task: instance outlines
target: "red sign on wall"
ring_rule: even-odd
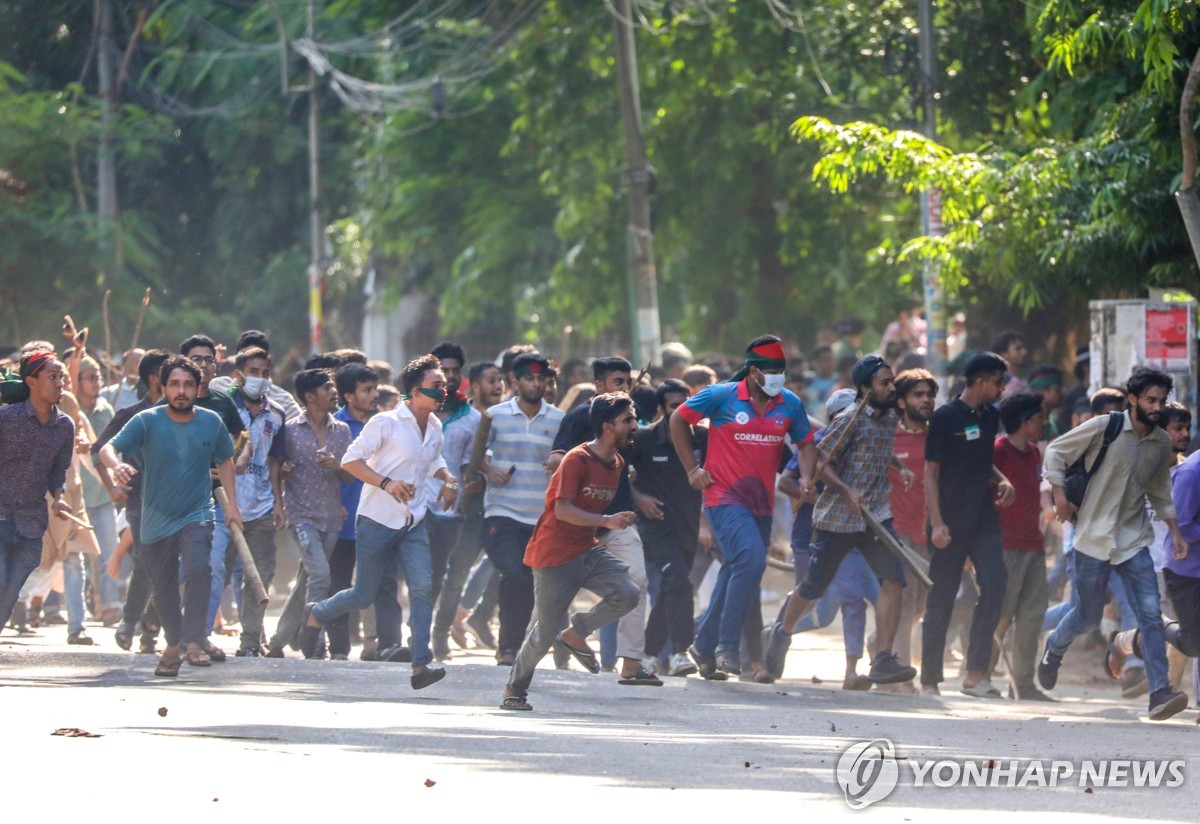
[[[1190,371],[1189,335],[1190,331],[1189,317],[1190,307],[1183,305],[1177,307],[1163,308],[1159,307],[1146,309],[1145,324],[1145,358],[1147,365],[1167,371],[1178,372]]]

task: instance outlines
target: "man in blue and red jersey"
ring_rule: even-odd
[[[802,488],[808,492],[817,457],[804,405],[796,395],[784,388],[786,359],[780,339],[767,335],[750,342],[744,367],[727,383],[705,387],[675,411],[670,420],[671,440],[693,487],[704,492],[704,510],[722,551],[723,562],[709,606],[701,619],[693,645],[688,650],[704,678],[723,681],[727,674],[740,674],[739,647],[745,613],[759,588],[765,569],[777,473],[782,467],[788,435],[797,446]],[[691,428],[707,417],[710,421],[707,457],[704,466],[697,465]]]

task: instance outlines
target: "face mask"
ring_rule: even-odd
[[[782,374],[763,374],[763,381],[760,385],[764,393],[770,397],[774,397],[780,394],[785,385],[786,375]]]
[[[435,401],[440,404],[444,402],[446,395],[446,390],[443,388],[423,388],[417,388],[416,391]]]
[[[243,394],[252,401],[258,401],[265,395],[269,388],[270,384],[270,379],[261,377],[246,377],[242,390]]]

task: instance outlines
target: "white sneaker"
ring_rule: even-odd
[[[672,655],[669,661],[668,675],[674,677],[684,677],[698,672],[698,668],[685,653],[677,653]]]
[[[642,659],[641,664],[642,668],[651,673],[659,674],[662,667],[660,660],[656,657],[647,656]]]

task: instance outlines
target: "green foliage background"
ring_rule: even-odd
[[[1200,34],[1196,3],[963,0],[937,9],[939,144],[911,133],[921,116],[915,5],[897,0],[863,3],[797,0],[783,26],[763,0],[721,3],[642,3],[650,23],[636,32],[646,139],[657,186],[653,209],[664,329],[696,349],[734,351],[766,329],[809,345],[818,326],[853,312],[876,328],[919,301],[922,259],[937,258],[980,337],[1016,321],[1047,335],[1077,321],[1088,298],[1142,295],[1149,284],[1196,291],[1196,267],[1171,196],[1178,176],[1178,93]],[[127,342],[142,290],[155,292],[142,341],[172,341],[199,329],[227,340],[252,325],[287,343],[306,341],[307,96],[281,91],[281,65],[293,86],[305,82],[305,62],[276,48],[280,24],[292,38],[304,36],[304,4],[290,0],[114,0],[118,60],[143,21],[128,63],[116,133],[122,214],[118,226],[99,226],[94,215],[99,106],[96,96],[93,4],[53,0],[12,0],[0,8],[0,345],[51,334],[65,309],[99,336],[101,295],[111,288],[115,347]],[[429,76],[446,54],[490,49],[487,72],[447,87],[444,109],[416,94],[403,110],[369,114],[347,108],[321,81],[323,205],[329,228],[329,346],[356,344],[369,272],[393,300],[413,288],[439,296],[441,329],[483,354],[515,340],[533,340],[557,355],[570,325],[574,354],[627,344],[626,224],[612,16],[601,1],[549,0],[508,31],[518,0],[462,0],[442,19],[422,19],[416,2],[318,2],[317,39],[330,44],[371,35],[409,12],[403,35],[384,47],[343,49],[331,58],[338,69],[382,84]],[[921,242],[915,191],[932,183],[945,193],[948,237],[938,243]]]

